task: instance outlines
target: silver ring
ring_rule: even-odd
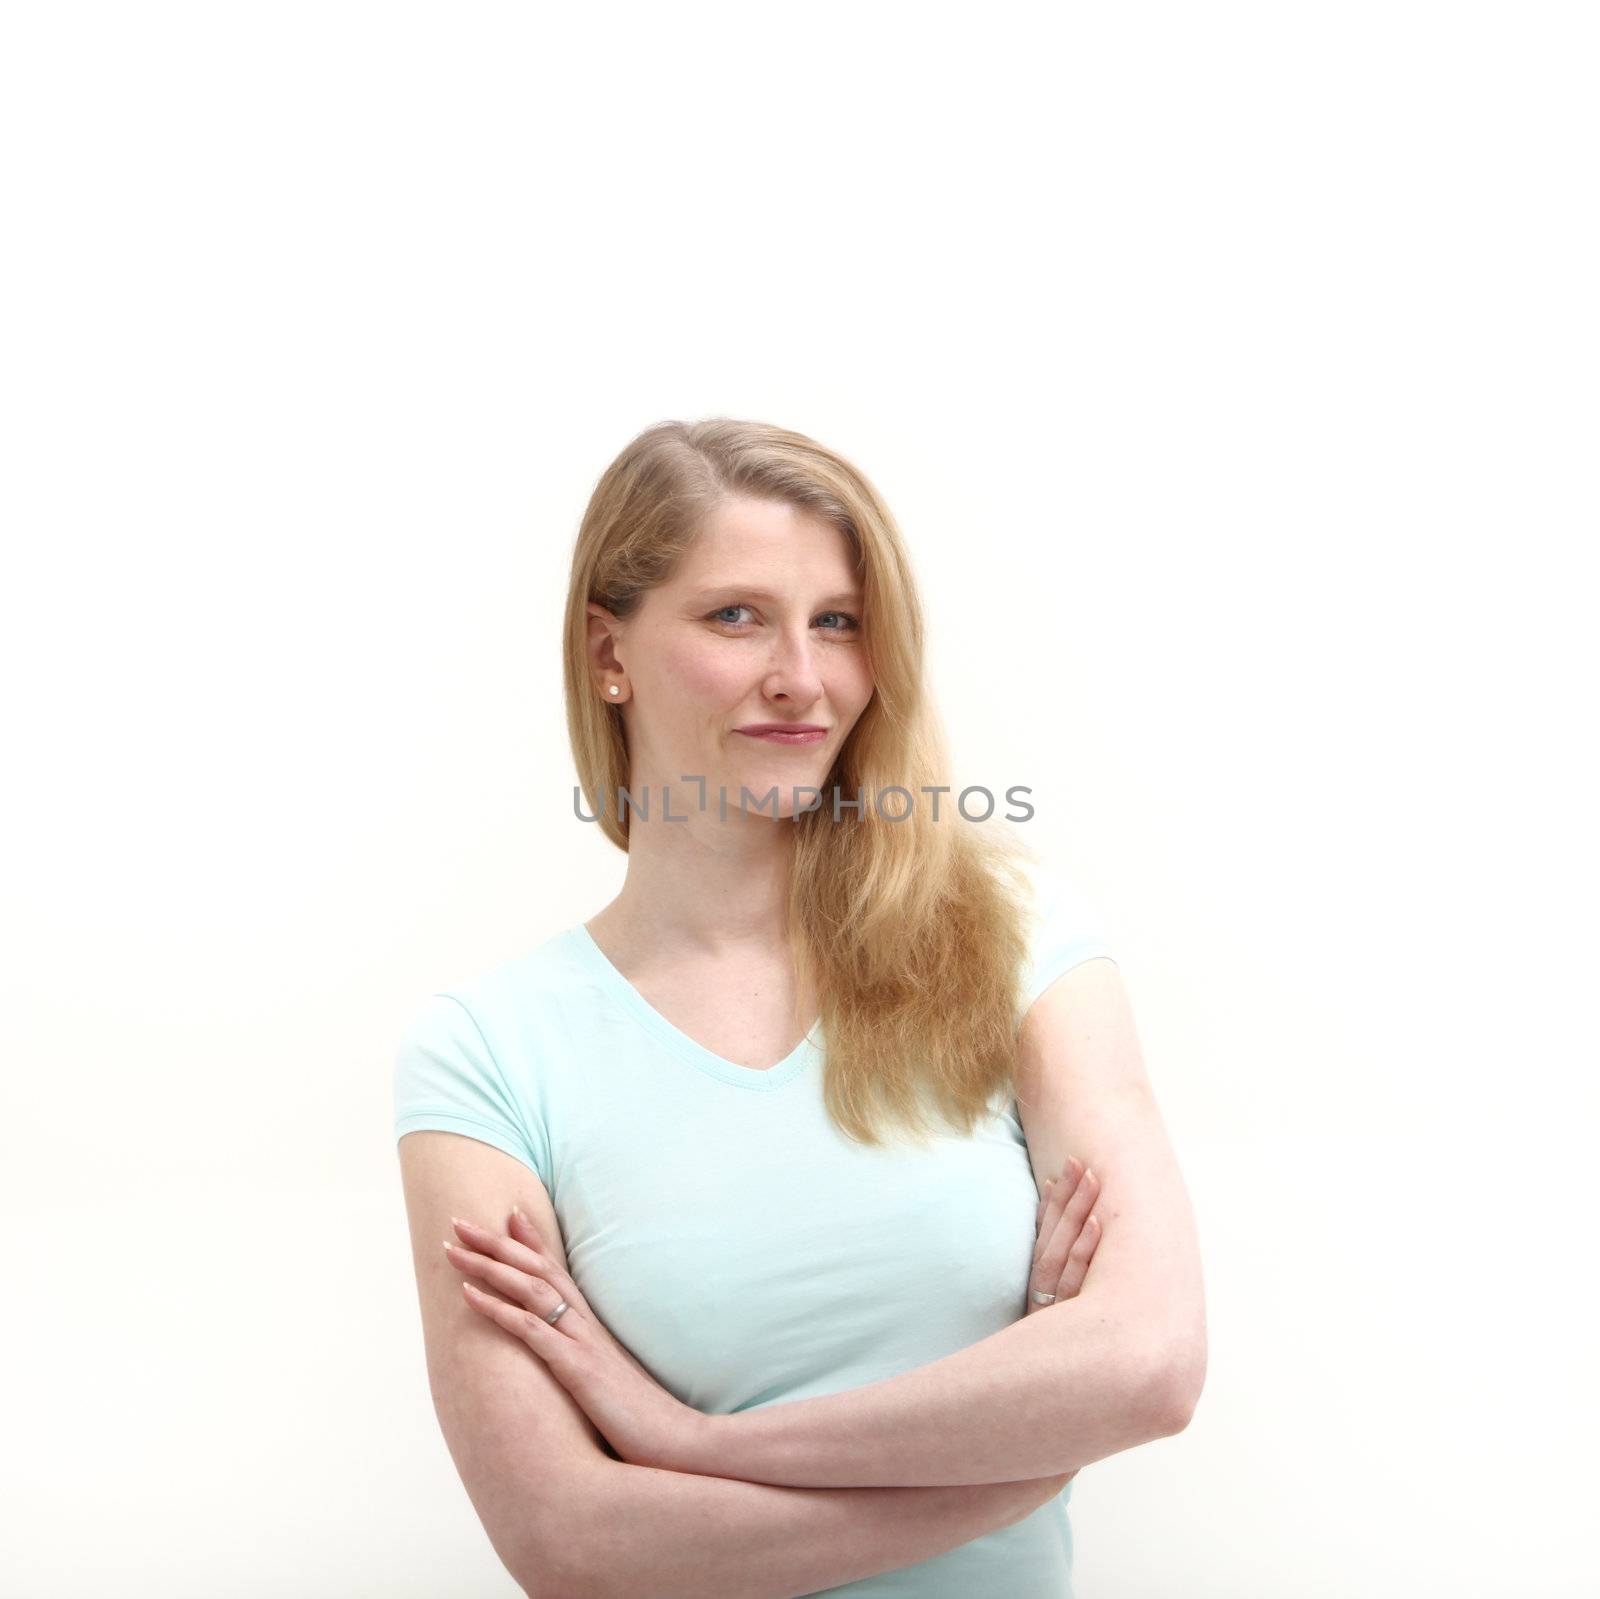
[[[547,1322],[553,1325],[559,1318],[569,1307],[567,1303],[563,1297],[556,1308],[551,1314],[544,1318]]]
[[[1056,1302],[1056,1296],[1037,1291],[1033,1291],[1031,1297],[1034,1303],[1043,1305]]]

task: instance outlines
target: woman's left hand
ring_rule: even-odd
[[[624,1462],[666,1469],[693,1470],[694,1444],[708,1418],[668,1393],[623,1347],[599,1321],[568,1274],[540,1249],[537,1233],[523,1217],[512,1220],[528,1241],[456,1221],[460,1244],[445,1242],[449,1260],[474,1281],[463,1283],[464,1296],[473,1307],[525,1343],[563,1385]],[[552,1326],[547,1319],[564,1298],[568,1306]]]

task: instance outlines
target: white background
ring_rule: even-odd
[[[663,417],[751,416],[812,433],[872,476],[906,530],[929,613],[936,690],[966,780],[1034,787],[1034,842],[1062,854],[1107,914],[1202,1233],[1211,1335],[1208,1387],[1187,1432],[1086,1468],[1073,1489],[1078,1599],[1573,1594],[1592,1590],[1592,1160],[1596,1129],[1594,756],[1597,316],[1595,38],[1578,4],[842,5],[14,5],[0,27],[4,387],[5,1095],[0,1147],[8,1264],[0,1587],[16,1596],[511,1595],[431,1415],[389,1111],[392,1046],[424,994],[595,912],[622,881],[623,856],[572,816],[558,636],[570,543],[595,476],[636,431]]]

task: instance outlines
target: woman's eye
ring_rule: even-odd
[[[859,620],[848,613],[838,612],[821,613],[819,620],[837,619],[835,625],[827,627],[824,631],[843,632],[859,631]],[[748,611],[751,607],[741,604],[732,604],[719,608],[711,614],[710,619],[731,627],[743,625],[732,613]]]

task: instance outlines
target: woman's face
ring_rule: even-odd
[[[729,818],[738,814],[741,785],[748,790],[747,814],[787,817],[815,800],[794,788],[819,789],[872,693],[862,602],[849,543],[836,528],[786,503],[740,498],[718,506],[670,581],[648,592],[632,619],[610,623],[614,655],[599,657],[600,693],[620,682],[630,762],[629,792],[651,789],[651,820],[658,818],[662,787],[671,785],[673,816],[700,808],[717,815],[719,787],[726,790]],[[738,729],[773,723],[811,725],[826,730],[817,742],[786,744],[748,735]],[[603,645],[608,612],[591,602],[591,647]]]

